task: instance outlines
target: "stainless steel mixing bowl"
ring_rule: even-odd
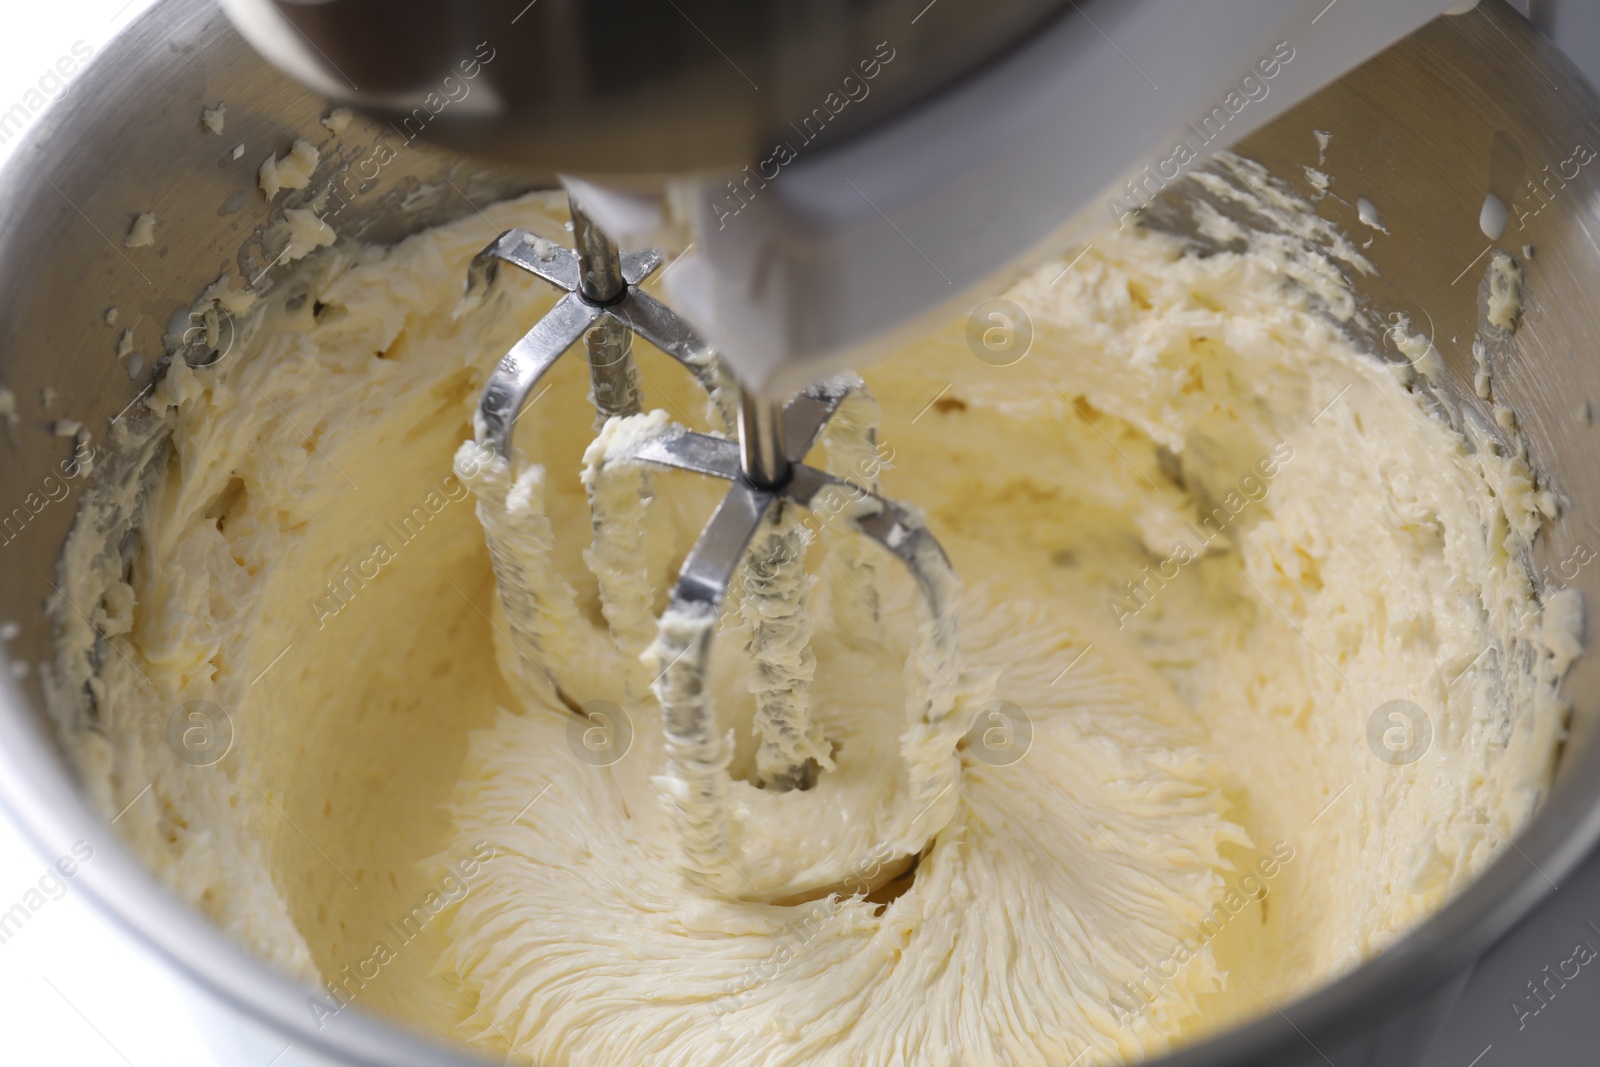
[[[279,75],[242,42],[210,0],[165,0],[91,61],[63,100],[29,132],[0,177],[0,380],[17,395],[18,414],[0,471],[0,617],[21,627],[6,649],[14,669],[0,677],[0,790],[9,809],[50,856],[88,839],[97,851],[74,879],[94,900],[205,988],[302,1045],[349,1063],[412,1066],[475,1062],[469,1056],[354,1009],[319,1027],[306,1008],[306,992],[260,964],[167,892],[116,843],[115,832],[85,804],[44,710],[38,666],[51,658],[51,629],[41,606],[53,590],[55,558],[74,513],[74,498],[58,499],[49,482],[72,445],[48,431],[55,417],[80,419],[101,442],[107,426],[148,384],[127,376],[101,315],[112,304],[149,339],[158,323],[181,342],[191,301],[230,264],[253,279],[270,265],[259,234],[267,209],[254,187],[254,161],[315,124],[327,104]],[[1292,181],[1316,158],[1313,129],[1334,135],[1339,190],[1375,202],[1390,233],[1366,250],[1381,272],[1364,284],[1375,351],[1391,314],[1430,324],[1460,404],[1494,423],[1472,388],[1471,342],[1482,312],[1480,281],[1490,241],[1479,228],[1480,207],[1492,192],[1512,215],[1501,242],[1527,269],[1525,326],[1495,351],[1497,397],[1516,409],[1536,464],[1566,496],[1561,516],[1540,537],[1533,561],[1545,576],[1575,586],[1596,604],[1600,567],[1561,568],[1580,543],[1600,540],[1600,474],[1585,402],[1600,399],[1600,300],[1600,169],[1594,96],[1577,75],[1507,7],[1486,2],[1473,12],[1441,18],[1248,139],[1239,149]],[[1162,1061],[1178,1065],[1415,1063],[1477,957],[1566,877],[1600,837],[1599,680],[1595,663],[1581,661],[1568,680],[1576,711],[1554,789],[1533,823],[1480,880],[1385,953],[1320,990]],[[470,163],[358,121],[339,141],[344,174],[334,222],[342,234],[381,242],[474,211],[474,205],[545,183],[545,176]],[[136,211],[161,219],[155,254],[129,259],[118,243]],[[196,127],[202,105],[227,102],[227,136],[205,137]],[[1321,208],[1352,233],[1364,232],[1351,205],[1329,198]],[[243,164],[230,155],[239,140],[252,146]],[[45,387],[58,393],[48,413],[38,401]],[[373,166],[381,138],[394,158]]]

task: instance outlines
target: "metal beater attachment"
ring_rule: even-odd
[[[674,312],[636,287],[662,263],[657,251],[623,252],[573,203],[574,251],[517,229],[504,233],[473,261],[468,293],[491,281],[500,263],[510,263],[567,291],[496,367],[484,392],[477,420],[477,450],[493,458],[472,479],[516,653],[574,710],[557,677],[576,649],[574,593],[548,562],[552,536],[543,508],[542,468],[516,472],[511,437],[520,408],[556,359],[584,338],[599,433],[584,457],[594,540],[584,559],[598,580],[601,602],[630,699],[652,691],[665,711],[666,774],[659,776],[677,826],[686,876],[729,895],[771,899],[829,884],[848,874],[850,860],[776,855],[747,824],[771,817],[728,772],[732,751],[716,720],[708,688],[710,648],[730,590],[750,628],[758,796],[810,789],[832,765],[832,745],[812,719],[808,691],[815,667],[805,554],[815,534],[802,515],[824,516],[835,625],[878,624],[880,555],[861,545],[860,533],[906,565],[916,585],[919,625],[907,663],[907,722],[900,746],[908,783],[893,812],[877,813],[873,847],[913,856],[954,812],[959,764],[953,755],[969,716],[954,714],[966,689],[957,651],[955,614],[961,588],[942,549],[914,511],[878,495],[876,453],[876,405],[854,375],[831,378],[778,405],[734,388],[709,346]],[[731,485],[682,565],[664,611],[658,618],[640,537],[651,500],[651,470],[684,470],[725,480]],[[705,390],[724,435],[695,432],[670,422],[661,410],[644,413],[630,333],[643,337],[685,366]],[[831,473],[802,462],[825,436]]]
[[[479,291],[492,281],[502,261],[532,273],[567,292],[498,364],[486,388],[479,410],[479,440],[509,458],[513,422],[530,392],[559,357],[581,337],[585,340],[598,423],[609,417],[639,414],[641,407],[639,374],[631,354],[631,333],[643,337],[688,368],[711,394],[725,393],[728,383],[710,348],[670,309],[637,288],[663,262],[659,251],[647,250],[623,254],[574,202],[570,204],[577,252],[517,228],[503,233],[472,261],[467,290]]]

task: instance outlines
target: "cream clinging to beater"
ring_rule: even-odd
[[[950,817],[956,799],[954,751],[986,682],[961,671],[954,610],[961,591],[943,551],[915,513],[882,497],[848,460],[876,443],[876,407],[855,375],[836,376],[777,406],[739,388],[737,396],[708,346],[678,316],[635,286],[661,263],[655,252],[622,255],[573,199],[570,206],[577,252],[516,229],[502,234],[474,263],[464,310],[479,309],[504,263],[529,271],[568,291],[494,369],[478,411],[475,442],[464,445],[456,467],[480,492],[479,508],[523,681],[584,716],[585,708],[562,688],[563,655],[545,642],[572,628],[574,591],[553,570],[548,520],[534,498],[545,469],[527,462],[511,443],[515,423],[529,395],[563,352],[583,337],[599,434],[586,453],[584,476],[592,517],[592,544],[585,553],[633,700],[652,690],[665,714],[664,798],[675,816],[683,872],[692,882],[733,897],[785,898],[842,884],[854,857],[876,841],[896,863],[909,860]],[[708,691],[709,658],[725,601],[731,594],[753,626],[746,648],[755,662],[757,785],[775,794],[811,788],[833,763],[834,742],[809,717],[809,690],[813,671],[807,554],[812,538],[798,511],[819,506],[840,515],[827,564],[847,615],[852,593],[875,618],[880,594],[877,564],[836,543],[840,530],[873,540],[909,569],[919,595],[921,633],[908,663],[907,730],[902,747],[910,785],[891,811],[861,814],[862,847],[788,856],[767,846],[777,811],[765,812],[751,794],[734,803],[729,740],[720,732]],[[655,574],[643,538],[653,497],[652,470],[680,470],[727,480],[731,486],[683,563],[663,613],[655,619]],[[688,368],[707,394],[707,415],[724,431],[737,422],[740,442],[671,423],[664,409],[643,413],[640,378],[629,344],[635,332]],[[801,462],[826,437],[833,475]],[[832,422],[846,404],[859,413]]]

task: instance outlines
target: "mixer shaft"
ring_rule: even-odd
[[[642,409],[639,374],[631,353],[631,333],[625,325],[608,316],[600,316],[584,336],[591,375],[591,399],[596,409],[596,429],[609,417],[638,414]],[[569,198],[579,269],[578,294],[589,304],[602,307],[613,304],[626,294],[628,284],[624,276],[620,252],[617,245],[593,222],[576,201]]]
[[[786,446],[782,404],[757,397],[741,387],[738,426],[742,471],[752,484],[764,489],[779,488],[790,476],[791,468]]]

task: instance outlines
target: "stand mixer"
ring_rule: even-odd
[[[852,99],[814,144],[809,143],[770,180],[773,146],[750,135],[751,149],[711,165],[660,165],[681,175],[667,184],[645,180],[620,163],[585,162],[544,155],[548,167],[601,180],[571,185],[585,209],[631,251],[658,222],[706,218],[693,252],[669,275],[671,304],[723,353],[723,360],[757,397],[801,391],[854,356],[823,341],[853,334],[850,315],[875,304],[880,312],[871,335],[886,343],[905,308],[941,305],[973,276],[959,269],[969,254],[1005,268],[1026,262],[1035,240],[1078,207],[1105,221],[1107,191],[1122,211],[1136,211],[1141,201],[1121,179],[1130,177],[1146,195],[1154,194],[1174,147],[1161,134],[1172,129],[1197,148],[1200,133],[1183,134],[1179,111],[1213,137],[1219,127],[1202,119],[1220,106],[1230,117],[1216,145],[1241,136],[1406,27],[1367,5],[1341,0],[1260,17],[1250,34],[1264,46],[1249,61],[1269,59],[1276,42],[1290,42],[1295,54],[1270,81],[1270,98],[1251,99],[1235,114],[1224,104],[1231,75],[1215,57],[1225,51],[1199,16],[1171,30],[1171,51],[1141,51],[1129,34],[1154,27],[1148,42],[1157,42],[1160,16],[1181,14],[1196,5],[1167,5],[1140,22],[1137,14],[1148,5],[1061,6],[1059,21],[995,21],[1009,36],[953,75],[942,94],[933,83],[890,100],[888,77],[917,57],[904,36],[875,32],[839,66],[855,70],[886,37],[898,50],[873,82],[869,100]],[[322,113],[326,102],[286,84],[245,49],[207,4],[168,2],[162,21],[153,21],[109,51],[59,118],[39,127],[26,170],[14,168],[7,191],[16,248],[6,309],[19,345],[37,353],[58,349],[70,356],[65,371],[99,383],[99,324],[98,294],[83,290],[82,277],[116,256],[61,198],[64,193],[95,219],[112,218],[130,205],[125,188],[115,201],[99,177],[79,173],[69,161],[93,145],[122,159],[139,209],[152,208],[168,220],[203,198],[220,203],[233,191],[210,166],[193,166],[173,182],[173,146],[191,131],[199,104],[225,85],[234,124],[257,114],[273,115],[275,136]],[[1439,318],[1471,334],[1468,282],[1447,288],[1484,244],[1476,220],[1483,193],[1469,151],[1498,127],[1508,129],[1526,149],[1538,149],[1546,135],[1555,142],[1587,137],[1571,79],[1514,16],[1500,6],[1487,5],[1469,18],[1439,20],[1290,118],[1241,149],[1279,173],[1292,173],[1313,128],[1332,131],[1368,169],[1363,181],[1395,234],[1429,234],[1425,247],[1380,242],[1373,252],[1380,274],[1428,304]],[[1427,1030],[1426,995],[1438,992],[1550,889],[1516,853],[1407,940],[1405,951],[1385,954],[1295,1005],[1281,1003],[1286,1017],[1268,1015],[1179,1056],[1183,1063],[1322,1062],[1305,1044],[1310,1039],[1340,1062],[1369,1055],[1374,1062],[1418,1062],[1418,1056],[1378,1057],[1374,1045],[1403,1045],[1411,1030]],[[274,976],[161,889],[132,858],[108,843],[79,879],[86,894],[152,942],[209,990],[259,1021],[270,1021],[276,1041],[250,1062],[267,1062],[290,1036],[299,1048],[335,1049],[348,1062],[463,1062],[406,1032],[352,1010],[322,1031],[307,1023],[301,991]],[[18,685],[9,687],[3,727],[8,764],[5,801],[24,817],[36,839],[54,845],[104,831],[104,821],[81,798],[71,772],[61,768],[37,700]],[[410,50],[373,48],[374,69],[355,67],[353,51],[333,51],[330,40],[306,31],[346,74],[379,99],[358,102],[370,110],[387,103],[401,131],[440,141],[467,136],[453,129],[465,103],[477,108],[490,93],[454,102],[420,126],[411,109],[427,106],[427,88],[408,62],[418,51],[441,50],[448,34],[463,44],[451,61],[469,56],[489,35],[474,31],[473,14],[452,10],[448,23],[432,5],[419,5],[410,23],[427,31],[413,36]],[[755,12],[718,19],[679,3],[712,43],[666,4],[629,41],[661,48],[696,45],[704,52],[704,67],[723,66],[722,78],[701,99],[734,98],[730,85],[760,101],[773,101],[773,127],[795,122],[811,134],[804,118],[826,98],[826,89],[810,99],[774,99],[779,73],[765,74],[730,37],[730,29],[758,24]],[[1534,324],[1554,346],[1548,358],[1521,354],[1561,396],[1593,394],[1586,368],[1561,346],[1588,335],[1578,290],[1593,271],[1585,250],[1569,248],[1548,210],[1531,230],[1543,273],[1540,282],[1558,293]],[[1595,750],[1574,730],[1563,787],[1517,848],[1565,888],[1567,872],[1594,838],[1592,778]],[[1076,102],[1040,97],[1036,111],[1015,115],[963,104],[977,88],[1004,88],[1008,69],[1014,79],[1047,68],[1065,79],[1073,65],[1051,60],[1047,47],[1069,41],[1062,27],[1080,17],[1082,61],[1100,64],[1078,81]],[[190,294],[210,283],[214,250],[234,250],[234,241],[208,213],[191,213],[169,259],[147,268],[165,292]],[[35,566],[8,567],[8,613],[28,624],[26,654],[43,659],[44,627],[31,621],[35,603],[51,590],[42,583],[63,526],[53,509],[34,531]],[[1576,486],[1573,526],[1581,526],[1593,478],[1578,446],[1566,443],[1554,417],[1568,414],[1569,403],[1532,397],[1523,407],[1544,454],[1554,457],[1563,485]],[[654,112],[613,143],[617,158],[643,158],[672,146],[701,151],[726,110],[685,111],[685,125],[672,128]],[[553,4],[545,0],[523,13],[523,2],[496,7],[496,55],[482,70],[508,80],[515,74],[504,27],[520,30]],[[763,390],[757,341],[773,341],[775,348],[804,330],[807,322],[817,331],[795,344],[795,352],[825,352],[813,361],[775,362],[771,387]],[[452,161],[420,145],[383,177],[392,185],[404,174],[437,183]],[[389,242],[438,219],[389,219],[362,213],[364,202],[351,210],[373,240]],[[115,416],[135,392],[119,371],[89,399],[92,416]],[[579,51],[570,51],[571,61],[549,67],[549,81],[572,91],[551,98],[574,119],[573,94],[578,92]],[[927,26],[961,7],[943,0],[925,11],[919,2],[898,14],[891,30]],[[169,100],[130,90],[169,75],[181,83],[182,97],[195,102],[195,110],[172,108]],[[1322,56],[1318,42],[1371,29],[1370,44],[1335,59]],[[746,294],[735,284],[758,273],[748,267],[759,255],[784,268],[758,294]],[[978,214],[946,213],[937,188],[952,185],[970,190]],[[55,461],[36,447],[17,464],[13,496],[20,500],[31,471]],[[1056,213],[1039,209],[1040,197],[1024,198],[1030,172],[1067,208]],[[600,57],[622,47],[620,18],[594,33]],[[8,384],[23,393],[55,378],[27,379],[25,362],[10,360]],[[42,270],[31,249],[58,237],[60,269]],[[180,46],[199,59],[178,72],[165,72],[166,48]],[[343,5],[282,5],[297,18],[328,16]],[[372,18],[365,41],[405,20],[406,11]],[[1059,129],[1078,132],[1052,141],[1031,136],[1052,114]],[[1178,61],[1194,53],[1217,65],[1208,80]],[[1238,33],[1241,21],[1226,21],[1220,6],[1207,14],[1216,20],[1216,38]],[[637,69],[622,70],[631,52],[608,68],[615,82],[638,83]],[[338,99],[355,99],[351,85],[335,75],[323,88]],[[1586,219],[1587,195],[1575,191],[1561,204]],[[717,53],[719,47],[761,86],[756,91]],[[1119,130],[1126,138],[1115,152],[1093,137],[1096,130],[1110,138]],[[1404,203],[1407,183],[1426,192],[1427,205]],[[625,103],[636,108],[643,99],[667,100],[658,85],[653,93],[635,93]],[[1067,169],[1037,163],[1052,151],[1073,164]],[[1449,78],[1429,83],[1439,70],[1457,70],[1466,90]],[[893,194],[894,179],[915,180],[906,196]],[[866,123],[867,104],[884,104],[877,123]],[[1383,166],[1397,151],[1417,166]],[[484,186],[465,186],[468,194],[485,204]],[[924,293],[917,301],[902,299],[901,287]],[[1031,26],[1035,36],[1019,46],[1015,39]],[[722,259],[729,250],[745,250],[749,258]],[[723,317],[702,314],[702,305],[722,309]],[[742,201],[725,184],[731,179],[745,193]],[[297,33],[289,41],[315,56]],[[529,186],[509,186],[497,195],[512,195]],[[1430,130],[1445,143],[1445,151],[1428,140]],[[780,219],[797,219],[793,230],[778,226]],[[1419,10],[1409,20],[1420,24],[1428,12]],[[696,137],[684,132],[699,117]],[[798,37],[797,27],[784,27],[788,38]],[[1433,152],[1414,152],[1414,146],[1435,146]],[[1401,256],[1417,256],[1422,264],[1408,264]],[[1559,92],[1540,67],[1560,81]],[[1497,999],[1492,1010],[1510,1017]],[[951,284],[927,265],[930,258]],[[974,122],[949,125],[964,115]],[[1039,65],[1024,70],[1024,57]],[[456,201],[456,214],[471,211]],[[739,307],[753,309],[741,321]],[[1118,68],[1122,78],[1103,77]],[[590,144],[612,141],[595,135]],[[498,99],[513,99],[498,87]],[[765,315],[766,306],[785,313]],[[1478,1055],[1475,1047],[1459,1063]]]
[[[827,493],[854,498],[844,521],[908,567],[921,598],[902,757],[912,766],[921,736],[963,733],[983,686],[960,671],[955,612],[961,588],[941,548],[912,511],[840,472],[825,473],[802,462],[842,402],[864,386],[855,376],[828,378],[944,313],[950,302],[1018,268],[1100,192],[1120,225],[1180,171],[1438,13],[1441,3],[1229,3],[1108,4],[1014,0],[996,8],[950,3],[831,4],[792,13],[777,5],[631,3],[604,9],[559,2],[376,8],[361,1],[225,0],[236,25],[265,55],[312,87],[388,118],[392,127],[472,152],[557,171],[569,190],[575,252],[515,229],[500,236],[473,264],[469,306],[507,263],[567,291],[494,371],[478,411],[477,445],[514,467],[511,433],[522,406],[554,361],[583,338],[600,436],[587,460],[594,543],[587,554],[615,643],[627,662],[645,657],[665,716],[666,754],[685,876],[733,895],[817,891],[817,874],[757,887],[744,872],[760,862],[741,852],[740,819],[706,686],[716,622],[733,586],[745,616],[763,621],[748,647],[757,671],[758,784],[777,793],[812,785],[830,745],[809,720],[810,630],[804,535],[793,515]],[[502,602],[524,674],[575,710],[538,635],[558,632],[571,614],[564,582],[548,572],[548,544],[516,529],[544,519],[479,494]],[[650,605],[624,593],[640,565],[613,542],[641,519],[651,489],[642,468],[689,470],[732,483],[683,565],[650,645]],[[679,361],[698,379],[736,442],[645,417],[629,342],[636,333]],[[930,787],[913,790],[890,832],[895,856],[909,860],[953,811],[955,765],[949,761]],[[668,290],[684,317],[636,288],[663,260],[655,251],[619,253],[618,244],[687,235]],[[1106,67],[1134,63],[1117,41],[1164,61],[1142,100],[1106,100]],[[621,517],[601,518],[602,481],[631,477],[641,502]],[[859,574],[849,587],[877,615],[877,583]],[[1223,101],[1195,122],[1191,100]],[[460,94],[458,72],[482,92]]]

